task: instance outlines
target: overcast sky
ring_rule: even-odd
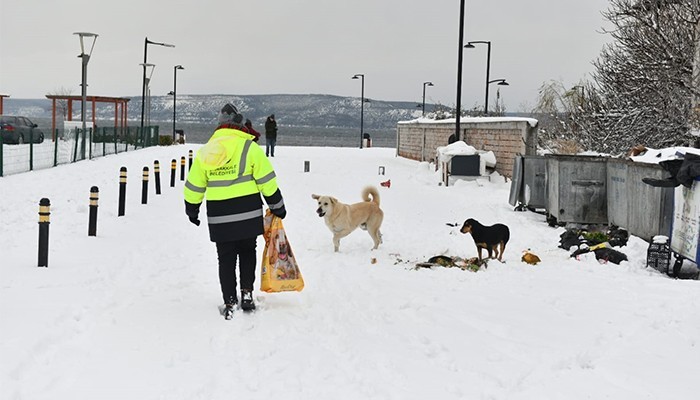
[[[41,98],[64,88],[80,95],[81,69],[79,40],[74,31],[99,33],[88,67],[89,95],[140,97],[145,40],[175,44],[175,48],[148,45],[148,62],[156,65],[151,82],[151,95],[164,95],[173,89],[173,67],[180,63],[185,69],[177,72],[178,94],[326,94],[360,97],[361,81],[349,79],[355,74],[365,74],[365,97],[381,100],[421,101],[424,81],[431,81],[436,86],[427,88],[426,101],[455,106],[459,33],[460,0],[196,0],[0,0],[0,93],[16,98]],[[599,32],[606,24],[600,13],[609,6],[608,0],[466,0],[464,40],[492,41],[490,79],[506,78],[511,86],[490,86],[490,104],[499,88],[508,111],[528,110],[536,101],[538,89],[546,80],[560,80],[567,86],[573,86],[593,72],[592,62],[610,37]],[[462,103],[465,108],[484,105],[487,45],[479,45],[474,49],[464,49]]]

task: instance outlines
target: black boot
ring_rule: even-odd
[[[234,309],[238,302],[237,298],[234,296],[230,296],[226,303],[221,307],[220,311],[226,320],[228,320],[232,319]]]
[[[251,311],[255,310],[256,307],[254,301],[253,302],[252,290],[248,289],[242,289],[241,292],[241,309],[244,311]]]

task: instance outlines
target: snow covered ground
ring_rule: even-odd
[[[646,243],[634,236],[622,250],[630,259],[620,265],[599,263],[593,258],[572,259],[566,250],[557,248],[563,228],[550,228],[539,213],[515,212],[507,202],[509,186],[501,177],[490,181],[459,181],[448,187],[439,186],[440,177],[432,165],[395,157],[394,149],[279,147],[273,161],[288,210],[285,227],[307,285],[302,293],[267,294],[255,291],[259,311],[226,321],[217,313],[221,298],[218,282],[216,253],[205,226],[195,227],[185,217],[179,169],[175,188],[169,187],[169,163],[197,145],[144,149],[54,168],[0,178],[0,399],[321,399],[697,399],[700,352],[700,281],[673,280],[645,267]],[[362,187],[391,179],[391,188],[380,187],[384,243],[375,252],[368,234],[359,230],[341,241],[340,253],[334,253],[330,233],[316,213],[312,193],[333,195],[347,203],[359,201]],[[472,273],[454,268],[414,269],[415,264],[438,254],[465,257],[477,255],[472,239],[446,223],[461,223],[470,216],[485,224],[506,223],[512,232],[503,263],[492,261],[487,269]],[[43,196],[51,200],[49,268],[37,268],[38,202]],[[141,204],[141,169],[156,160],[162,165],[162,196],[154,195],[152,175],[148,205]],[[94,185],[100,188],[98,237],[87,237],[89,189]],[[117,217],[119,167],[128,167],[126,216]],[[536,267],[519,261],[524,249],[530,249],[543,260]],[[258,257],[262,256],[262,236],[258,243]],[[310,172],[304,172],[304,161],[310,161]],[[385,166],[386,175],[378,175],[379,166]]]

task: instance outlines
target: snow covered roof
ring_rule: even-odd
[[[531,127],[535,128],[538,123],[537,119],[522,117],[466,117],[464,118],[460,118],[460,123],[485,123],[508,122],[527,122]],[[405,121],[399,121],[398,124],[414,124],[419,123],[442,124],[456,124],[456,118],[437,120],[422,117],[413,120]]]

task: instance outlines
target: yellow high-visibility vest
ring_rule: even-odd
[[[215,131],[209,141],[198,151],[188,175],[184,190],[184,197],[187,202],[194,204],[200,204],[205,197],[209,200],[225,200],[261,192],[265,196],[270,196],[276,192],[278,188],[274,169],[261,148],[251,140],[253,136],[247,133],[231,128],[223,128]]]

